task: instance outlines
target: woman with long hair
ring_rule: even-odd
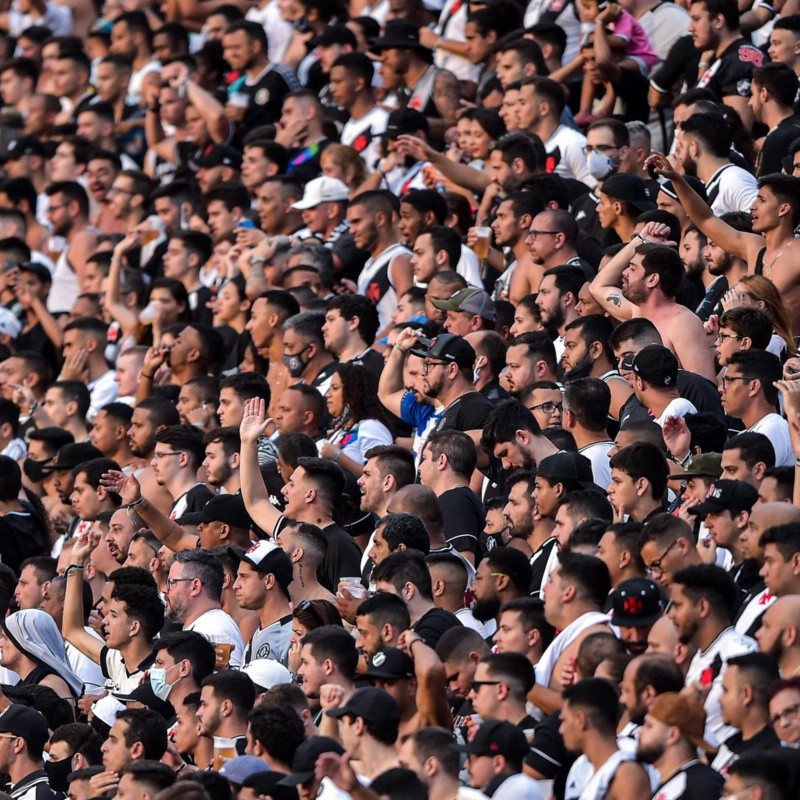
[[[300,665],[300,642],[310,631],[323,626],[330,625],[343,626],[342,618],[334,604],[326,600],[303,600],[292,611],[292,632],[287,666],[290,672],[295,676]]]
[[[377,380],[367,368],[358,364],[346,363],[333,375],[326,397],[328,411],[333,419],[333,424],[326,440],[320,443],[320,456],[333,460],[356,477],[361,476],[367,452],[375,446],[392,444],[393,438],[389,426],[391,422],[388,414],[377,398]]]

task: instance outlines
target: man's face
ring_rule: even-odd
[[[529,408],[542,429],[550,427],[561,427],[563,414],[563,397],[559,389],[537,388],[532,393]]]
[[[224,444],[220,441],[207,443],[205,450],[205,458],[203,462],[203,466],[206,472],[206,480],[211,486],[220,487],[224,485],[232,476],[234,472],[234,466],[231,464],[233,457],[226,456]]]
[[[528,451],[518,431],[515,436],[514,440],[506,442],[499,442],[494,446],[493,455],[501,462],[503,469],[530,469],[534,467],[535,463],[533,458]]]
[[[628,513],[638,502],[639,496],[636,485],[633,480],[628,474],[617,468],[612,468],[612,474],[611,481],[608,488],[608,496],[609,500],[615,507],[625,509]]]
[[[530,85],[525,85],[520,88],[517,100],[516,112],[517,114],[517,124],[520,130],[525,130],[532,131],[542,118],[542,113],[541,104],[536,94],[535,87]]]
[[[250,146],[245,148],[242,159],[241,174],[242,183],[253,193],[261,186],[270,174],[273,165],[266,157],[262,148]]]
[[[31,92],[32,86],[30,81],[18,76],[13,69],[7,69],[0,74],[0,97],[5,105],[10,106],[18,105],[25,96]]]
[[[379,628],[373,622],[370,616],[365,614],[356,616],[356,626],[357,632],[356,647],[363,656],[365,661],[369,662],[373,656],[384,644],[382,640]]]
[[[639,254],[635,254],[627,267],[623,270],[622,279],[622,292],[624,297],[633,303],[640,304],[644,302],[649,296],[651,291],[647,284],[647,276],[644,268],[642,264],[643,256]]]
[[[533,533],[533,500],[528,490],[526,481],[519,481],[513,485],[509,491],[508,500],[502,512],[507,519],[509,531],[512,536],[526,538]]]
[[[218,411],[220,421],[223,426],[234,426],[238,427],[241,423],[244,413],[244,404],[242,400],[231,387],[223,387],[220,392]]]
[[[721,478],[729,480],[743,480],[757,487],[758,483],[751,470],[744,460],[740,449],[728,449],[722,451],[721,463],[722,473]]]
[[[227,63],[235,70],[245,70],[249,68],[255,54],[255,49],[245,31],[237,31],[229,33],[225,33],[222,38],[223,46],[223,55]]]
[[[533,219],[526,238],[529,250],[535,261],[539,263],[546,264],[559,253],[559,236],[552,232],[554,228],[551,214],[547,212],[542,212]]]
[[[448,310],[446,313],[446,318],[444,324],[444,329],[449,333],[463,337],[473,331],[473,324],[474,316],[468,312]]]
[[[508,50],[498,54],[496,58],[495,69],[495,73],[503,88],[523,78],[523,68],[519,53],[514,50]]]
[[[96,447],[105,455],[114,454],[117,450],[120,443],[119,438],[124,431],[124,427],[115,419],[109,416],[106,411],[100,410],[96,415],[90,435],[90,441]]]
[[[782,743],[794,747],[800,742],[800,691],[796,688],[787,688],[775,694],[769,703],[769,713],[773,728],[778,736]]]
[[[527,387],[536,382],[537,377],[534,371],[534,361],[527,357],[528,349],[527,345],[513,345],[506,351],[506,379],[512,394],[518,395]]]
[[[673,584],[669,587],[670,601],[668,615],[674,624],[678,634],[679,641],[684,644],[688,644],[692,642],[699,628],[699,619],[697,611],[697,605],[683,590],[682,584]]]
[[[378,231],[375,218],[367,210],[363,205],[356,204],[348,207],[347,212],[347,217],[350,227],[350,232],[353,237],[356,247],[369,251],[375,246],[378,236]]]
[[[149,414],[146,410],[138,408],[134,408],[131,424],[128,430],[128,438],[132,454],[138,457],[145,458],[150,456],[155,445],[155,438],[156,432],[153,427]]]
[[[288,479],[281,492],[285,500],[285,511],[288,516],[294,516],[305,506],[309,488],[310,488],[306,480],[306,473],[303,467],[297,467]]]
[[[503,247],[512,247],[516,245],[522,234],[519,221],[514,212],[513,203],[507,200],[501,203],[498,208],[495,219],[491,226],[495,236],[495,241],[498,246]]]
[[[386,540],[383,536],[383,526],[379,525],[374,532],[373,544],[368,553],[369,558],[377,565],[387,558],[392,553]]]
[[[426,233],[417,236],[413,246],[413,251],[411,259],[411,264],[415,281],[427,284],[438,268],[431,235]]]
[[[568,701],[563,704],[560,714],[560,720],[559,733],[563,739],[565,748],[572,753],[576,753],[580,752],[582,739],[579,721],[576,713],[572,710]]]
[[[740,364],[729,365],[722,379],[720,390],[722,404],[727,414],[736,418],[741,418],[747,411],[753,403],[753,399],[750,394],[751,381],[745,379],[742,373]]]
[[[166,486],[188,466],[187,455],[183,452],[174,450],[167,443],[156,442],[150,464],[157,482],[161,486]]]
[[[208,203],[208,222],[211,232],[214,237],[218,237],[230,232],[234,229],[236,222],[233,212],[229,211],[225,203],[219,200],[215,200]]]
[[[241,608],[251,610],[260,610],[264,605],[267,599],[267,594],[264,581],[264,576],[254,569],[251,565],[244,561],[240,561],[236,579],[233,588],[237,603]]]
[[[489,159],[489,172],[491,181],[500,187],[503,191],[507,192],[512,191],[515,180],[511,166],[504,161],[502,152],[498,150],[492,150]]]
[[[125,737],[129,728],[128,722],[124,720],[116,720],[112,726],[108,736],[101,747],[104,770],[120,773],[125,766],[133,760],[129,749],[125,742]]]
[[[599,201],[596,210],[601,227],[605,230],[611,229],[617,221],[619,217],[619,205],[610,197],[600,190],[598,193]]]
[[[311,699],[318,699],[322,685],[327,682],[329,677],[324,668],[324,663],[318,663],[314,657],[311,645],[306,644],[301,646],[300,663],[297,674],[301,682],[301,688],[306,696]]]
[[[641,725],[644,720],[644,716],[646,712],[646,707],[637,691],[635,678],[638,667],[637,661],[633,661],[626,666],[623,674],[623,678],[620,684],[620,704],[628,711],[628,715],[631,720]]]
[[[692,37],[694,46],[700,50],[712,49],[716,47],[719,41],[720,34],[718,29],[721,21],[721,15],[712,17],[707,8],[704,0],[698,0],[691,4],[689,9],[690,17],[688,32]]]
[[[598,544],[596,555],[607,567],[612,578],[619,573],[619,565],[620,553],[616,541],[616,537],[613,531],[607,531],[601,538]]]
[[[774,543],[765,545],[764,552],[764,561],[759,573],[771,593],[780,596],[789,593],[793,584],[800,575],[800,557],[797,553],[793,554],[792,558],[788,563]]]
[[[192,596],[193,581],[184,579],[183,573],[183,565],[174,561],[170,568],[166,593],[166,613],[171,620],[182,623],[190,607]]]
[[[286,203],[283,197],[282,185],[277,181],[271,181],[264,183],[257,191],[257,208],[259,216],[260,227],[269,234],[274,234],[281,229],[287,210]]]
[[[646,566],[648,577],[667,588],[671,585],[673,575],[684,565],[680,553],[678,542],[674,542],[665,547],[652,540],[641,546],[641,556]]]
[[[106,634],[106,646],[117,648],[130,642],[132,638],[132,621],[127,612],[126,603],[112,598],[108,602],[106,606],[106,612],[103,619],[103,624]]]
[[[530,632],[525,630],[522,620],[522,614],[518,611],[509,610],[501,613],[494,639],[496,652],[517,653],[527,656],[530,646]]]
[[[21,610],[39,608],[41,604],[43,594],[50,585],[50,580],[40,582],[35,569],[32,565],[27,565],[21,572],[14,594],[15,601]]]
[[[565,321],[565,316],[562,296],[556,285],[554,275],[547,275],[541,279],[536,301],[544,327],[550,331],[555,331],[561,328]]]
[[[651,626],[646,626],[624,627],[620,627],[620,638],[625,643],[627,651],[632,655],[641,655],[647,650],[647,639]]]
[[[758,645],[760,651],[772,657],[778,662],[783,652],[783,628],[781,621],[779,610],[774,606],[770,606],[762,615],[761,620],[761,624],[755,634]]]
[[[706,527],[709,531],[712,538],[717,545],[732,551],[739,549],[739,529],[737,525],[737,518],[733,515],[731,511],[726,509],[718,511],[709,512],[706,517],[705,522]]]
[[[97,95],[102,101],[113,104],[126,93],[130,73],[118,69],[116,65],[108,63],[101,63],[96,66],[95,86]]]
[[[360,506],[363,511],[375,512],[382,507],[385,500],[385,496],[383,490],[383,478],[379,466],[379,459],[375,458],[370,458],[364,465],[362,473],[357,482],[361,492],[361,501]]]
[[[109,522],[108,534],[105,539],[108,549],[115,561],[121,564],[125,561],[130,543],[135,530],[135,528],[127,509],[118,509],[112,516]]]
[[[727,669],[723,672],[721,681],[722,691],[720,698],[721,714],[723,722],[736,727],[740,727],[742,713],[744,706],[742,691],[743,676],[735,665],[729,665]]]
[[[105,494],[104,490],[92,486],[87,481],[87,476],[85,472],[79,472],[75,478],[74,484],[70,499],[73,511],[82,520],[95,520],[104,509],[103,501]]]
[[[578,328],[565,331],[564,343],[565,347],[561,362],[563,369],[568,372],[584,365],[590,367],[593,362],[589,350]]]
[[[519,130],[517,112],[517,106],[519,95],[518,89],[506,89],[503,94],[502,104],[498,113],[505,125],[508,132]]]
[[[652,764],[663,756],[667,747],[667,738],[670,727],[647,714],[638,733],[637,756],[639,760],[645,763]]]
[[[398,228],[401,238],[405,244],[409,245],[415,241],[425,224],[424,220],[419,211],[410,204],[405,202],[401,202]]]
[[[554,483],[548,479],[537,476],[533,493],[534,505],[534,517],[538,519],[548,518],[553,519],[555,515],[561,495],[559,488],[560,483]]]
[[[213,737],[222,723],[221,701],[214,694],[213,687],[206,686],[201,688],[201,697],[199,706],[197,712],[197,718],[201,735],[205,737]]]
[[[350,75],[345,67],[341,66],[335,66],[330,69],[330,89],[331,97],[336,105],[342,108],[348,108],[352,106],[358,96],[355,81]]]
[[[786,64],[791,67],[794,67],[795,62],[800,54],[800,45],[794,31],[783,29],[773,29],[770,35],[770,40],[768,52],[771,61]]]
[[[197,268],[197,263],[196,258],[192,258],[185,244],[181,239],[169,239],[168,245],[163,257],[164,273],[164,277],[180,280],[193,270]]]
[[[718,360],[721,366],[727,366],[731,356],[742,349],[741,337],[736,334],[730,327],[723,325],[721,326],[714,345]],[[726,388],[731,388],[729,384]]]

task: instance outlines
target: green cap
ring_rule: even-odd
[[[677,479],[686,480],[698,477],[705,477],[713,479],[717,479],[722,475],[721,458],[721,454],[717,453],[703,453],[694,457],[689,466],[684,472],[670,474],[670,479]]]

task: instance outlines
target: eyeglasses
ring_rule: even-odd
[[[770,721],[773,726],[776,724],[786,725],[794,718],[800,714],[800,703],[788,707],[782,711],[770,717]]]
[[[553,231],[533,230],[529,230],[526,238],[534,238],[538,236],[551,235],[557,235],[561,233],[560,231]]]
[[[136,192],[119,187],[115,186],[111,186],[108,190],[108,194],[121,193],[133,196]]]
[[[498,685],[502,683],[502,681],[487,681],[473,680],[470,684],[471,690],[477,693],[481,686],[490,685]]]
[[[154,452],[153,457],[155,460],[159,460],[165,457],[177,455],[181,455],[183,453],[180,451],[165,451],[161,452]]]
[[[65,208],[69,206],[69,203],[63,203],[58,205],[50,204],[48,207],[48,212],[51,212],[59,210]]]
[[[175,579],[169,578],[166,581],[166,589],[168,593],[175,584],[183,582],[191,582],[200,579],[196,578],[179,578]],[[200,581],[201,585],[205,585],[203,581]]]
[[[646,572],[652,577],[657,579],[663,576],[663,572],[662,563],[672,548],[677,544],[677,540],[674,540],[668,547],[660,557],[653,561],[650,565],[646,567]]]
[[[541,410],[548,414],[553,414],[556,410],[559,412],[563,412],[563,402],[547,401],[527,408],[532,411]]]
[[[728,339],[735,340],[741,338],[738,334],[727,334],[719,332],[716,338],[716,341],[722,341]]]
[[[432,367],[446,365],[450,362],[440,361],[423,361],[422,366],[421,373],[424,377],[428,375]]]
[[[588,156],[592,152],[596,150],[604,154],[620,149],[619,147],[612,145],[597,145],[593,146],[588,144],[583,147],[583,153]]]
[[[721,381],[724,389],[730,384],[737,381],[740,381],[749,383],[752,379],[748,378],[744,376],[726,376],[728,375],[722,377]]]

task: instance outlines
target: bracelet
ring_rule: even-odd
[[[84,572],[84,564],[70,564],[65,570],[64,574],[65,578],[69,576],[71,572]]]
[[[137,508],[142,505],[145,499],[143,495],[140,495],[139,499],[128,504],[127,507],[129,509]]]
[[[638,238],[642,243],[646,244],[650,243],[649,242],[640,232],[635,234],[633,238]]]
[[[141,373],[141,377],[151,381],[154,379],[154,375],[148,375],[143,372]]]

